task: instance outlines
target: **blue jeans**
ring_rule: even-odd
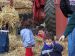
[[[68,56],[75,56],[75,27],[73,31],[73,32],[68,35]]]
[[[75,27],[72,32],[68,35],[68,56],[75,56]]]
[[[0,32],[0,53],[7,52],[9,51],[9,40],[8,33],[6,32]]]

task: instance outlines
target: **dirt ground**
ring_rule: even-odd
[[[10,49],[8,53],[6,53],[0,54],[0,56],[25,56],[25,49],[22,45],[22,42],[20,37],[16,37],[15,35],[10,35],[9,39],[10,41],[10,45],[9,43]],[[64,46],[64,51],[62,53],[63,56],[68,56],[67,53],[68,48],[67,47],[67,40],[63,42],[59,42]],[[34,56],[39,56],[40,51],[37,52],[38,48],[32,48],[36,50],[34,53]]]

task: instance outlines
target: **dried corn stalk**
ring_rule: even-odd
[[[9,6],[11,5],[6,5],[6,6],[2,8],[2,13],[0,14],[5,22],[9,22],[9,25],[13,27],[14,29],[15,27],[16,22],[20,21],[19,20],[19,16],[18,13],[14,8],[14,7]]]

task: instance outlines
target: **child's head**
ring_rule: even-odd
[[[44,26],[40,26],[39,25],[38,30],[44,30]]]
[[[38,36],[44,38],[45,37],[45,33],[44,28],[43,26],[39,26],[38,29]]]
[[[27,20],[22,21],[22,27],[26,28],[30,28],[32,25],[32,20],[31,19],[27,19]]]
[[[52,33],[50,32],[51,33],[47,33],[45,39],[45,43],[49,45],[54,41],[54,37]]]

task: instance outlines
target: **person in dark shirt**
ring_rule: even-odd
[[[68,37],[68,56],[75,56],[75,43],[74,45],[75,41],[75,0],[61,0],[60,3],[60,8],[65,17],[69,18],[68,19],[68,23],[66,28],[63,34],[60,38],[59,41],[64,40],[64,38]]]

